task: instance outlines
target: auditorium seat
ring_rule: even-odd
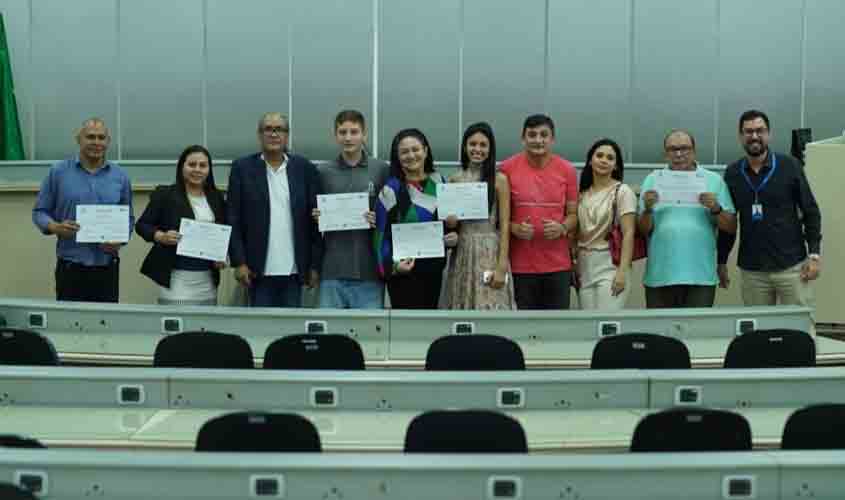
[[[798,410],[791,414],[784,427],[781,443],[782,450],[820,450],[845,449],[845,404],[831,404],[812,405]]]
[[[630,451],[635,452],[687,452],[710,451],[743,451],[752,449],[752,438],[749,423],[743,416],[729,411],[697,408],[672,408],[648,415],[639,421],[633,434]]]
[[[4,435],[0,435],[0,447],[16,448],[20,448],[43,449],[47,447],[35,439],[30,438],[17,435],[6,434]]]
[[[195,451],[262,452],[321,452],[320,438],[315,426],[307,419],[299,415],[261,412],[235,412],[216,417],[204,423],[197,436]]]
[[[417,416],[410,423],[406,431],[404,452],[441,453],[527,453],[527,441],[525,433],[520,423],[511,417],[494,411],[484,410],[473,410],[447,411],[429,411]]]
[[[254,368],[253,355],[250,346],[246,340],[237,335],[207,331],[194,331],[170,335],[160,340],[155,349],[153,365],[157,367],[188,368],[219,369],[241,369]]]
[[[426,355],[425,370],[483,371],[502,370],[525,370],[525,364],[523,352],[517,343],[507,338],[495,335],[481,334],[472,334],[468,335],[449,335],[438,338],[429,347]]]
[[[690,354],[685,344],[680,340],[670,337],[647,333],[626,333],[601,338],[594,347],[591,360],[591,369],[689,369],[691,365]]]
[[[364,355],[358,342],[348,336],[339,334],[298,334],[284,337],[273,341],[267,348],[264,355],[263,368],[268,369],[317,370],[365,370]]]
[[[3,482],[0,482],[0,499],[5,500],[36,500],[37,497],[30,492],[12,484]]]
[[[736,337],[731,341],[724,359],[724,368],[774,368],[797,367],[812,367],[816,365],[816,351],[814,339],[807,333],[799,330],[779,329],[769,329],[767,330],[755,330]]]
[[[8,328],[0,328],[0,364],[7,365],[28,365],[51,366],[59,365],[58,355],[50,340],[34,331],[22,329]]]

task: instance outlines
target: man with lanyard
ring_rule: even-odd
[[[821,240],[821,214],[802,167],[797,160],[785,154],[769,151],[770,124],[765,112],[750,110],[742,114],[739,120],[739,140],[746,153],[745,157],[728,166],[724,177],[740,217],[740,241],[738,265],[742,271],[742,295],[745,305],[774,305],[779,303],[814,307],[814,301],[810,282],[818,277],[821,266],[820,246]],[[726,289],[730,282],[726,262],[735,240],[735,234],[720,233],[718,263],[720,286]]]
[[[128,205],[130,214],[127,229],[127,238],[133,226],[132,193],[129,178],[123,169],[114,162],[106,160],[106,154],[110,141],[109,131],[102,119],[92,117],[83,123],[76,138],[80,148],[78,156],[54,164],[41,185],[32,215],[33,222],[45,235],[57,235],[57,263],[55,274],[57,300],[101,302],[119,302],[119,253],[122,243],[78,243],[75,237],[81,226],[76,221],[76,205]]]

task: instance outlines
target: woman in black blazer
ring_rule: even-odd
[[[204,146],[194,145],[185,149],[179,157],[176,172],[176,182],[169,186],[159,186],[151,195],[149,203],[134,227],[136,232],[147,241],[155,243],[142,264],[141,272],[160,285],[159,304],[213,305],[217,303],[217,289],[220,278],[220,270],[226,263],[176,255],[176,247],[180,239],[179,226],[182,218],[193,219],[204,222],[225,223],[226,218],[224,196],[215,186],[210,154]]]

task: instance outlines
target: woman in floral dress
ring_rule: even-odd
[[[505,310],[516,309],[512,277],[509,264],[509,250],[510,192],[507,177],[496,171],[495,137],[491,128],[487,123],[481,122],[469,126],[463,136],[461,148],[461,170],[449,178],[451,182],[482,182],[487,184],[489,211],[489,216],[486,220],[460,221],[457,245],[452,251],[447,272],[446,294],[447,308],[452,309]]]

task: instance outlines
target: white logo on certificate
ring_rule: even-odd
[[[192,219],[182,218],[180,222],[179,232],[181,236],[176,249],[176,254],[181,256],[190,257],[217,262],[222,262],[226,260],[231,232],[231,226],[204,222],[199,222]]]
[[[462,183],[437,183],[437,202],[438,218],[443,221],[450,215],[454,215],[460,220],[474,220],[485,219],[489,218],[488,207],[488,195],[487,184],[479,182]]]
[[[443,223],[438,221],[431,222],[396,224],[392,224],[393,260],[415,258],[433,258],[445,256]]]
[[[665,169],[659,171],[655,177],[654,189],[658,192],[659,198],[659,203],[667,205],[680,206],[701,206],[699,200],[699,195],[707,190],[707,184],[705,175],[701,172],[691,171],[674,171]]]
[[[129,242],[129,207],[125,205],[76,205],[76,221],[80,227],[76,235],[76,242],[81,243]]]
[[[319,232],[336,231],[369,229],[369,224],[366,219],[365,215],[369,210],[369,195],[366,191],[358,193],[350,193],[323,195],[317,195],[317,206],[320,212],[319,227]]]

